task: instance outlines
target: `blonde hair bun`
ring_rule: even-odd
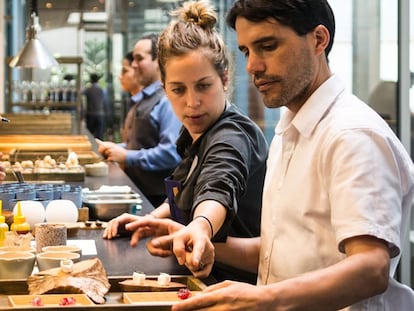
[[[217,20],[217,15],[213,7],[208,0],[202,0],[198,1],[189,1],[184,3],[181,8],[172,13],[172,15],[178,17],[178,19],[184,22],[188,23],[192,23],[204,29],[212,29],[215,27]]]

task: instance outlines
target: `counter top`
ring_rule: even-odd
[[[131,247],[129,243],[129,237],[122,237],[111,240],[106,240],[102,238],[103,230],[80,229],[75,237],[68,239],[94,240],[96,245],[98,258],[102,261],[109,276],[128,276],[137,271],[141,271],[148,275],[153,274],[157,275],[161,272],[172,274],[190,274],[186,267],[179,266],[174,256],[163,258],[150,255],[146,249],[145,245],[148,239],[141,241],[136,248]],[[116,186],[130,186],[132,190],[140,195],[143,201],[141,210],[137,211],[137,215],[144,215],[152,211],[154,207],[151,204],[124,172],[116,163],[108,163],[109,169],[109,175],[102,177],[96,177],[86,176],[85,181],[76,183],[93,190],[98,188],[103,185]]]
[[[97,256],[102,262],[108,275],[111,276],[132,276],[133,272],[143,272],[148,275],[158,275],[161,271],[173,275],[186,275],[190,274],[186,267],[178,265],[175,256],[162,258],[150,255],[145,246],[148,239],[143,240],[135,247],[131,247],[129,241],[129,237],[122,237],[111,240],[107,240],[102,238],[103,229],[80,229],[75,237],[68,238],[68,243],[71,240],[93,240],[96,246]],[[81,256],[84,259],[95,257],[94,255]],[[75,245],[76,241],[72,241]]]

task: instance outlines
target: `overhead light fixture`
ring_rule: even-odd
[[[32,0],[32,9],[30,17],[31,18],[31,22],[26,29],[26,40],[25,44],[19,51],[15,57],[13,57],[9,64],[10,67],[37,68],[45,69],[51,67],[59,65],[54,57],[50,54],[46,48],[38,38],[38,34],[41,29],[39,22],[39,18],[37,12],[37,0]]]

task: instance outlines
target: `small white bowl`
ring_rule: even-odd
[[[29,252],[0,252],[0,279],[24,279],[31,275],[34,267],[36,257],[33,253]]]
[[[77,253],[81,255],[81,248],[77,246],[67,245],[57,245],[53,246],[46,246],[42,248],[42,252],[70,252]]]
[[[42,252],[44,253],[37,254],[36,258],[39,271],[47,270],[50,269],[60,267],[60,262],[65,259],[69,259],[75,262],[79,260],[80,256],[80,254],[72,252]]]
[[[85,170],[85,174],[88,176],[107,176],[108,174],[108,166],[107,164],[103,162],[98,162],[100,163],[86,164],[84,166]]]
[[[1,247],[0,248],[0,252],[25,252],[36,253],[36,248],[31,246],[3,246]]]

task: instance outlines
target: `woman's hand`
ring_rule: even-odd
[[[136,245],[141,237],[156,237],[167,236],[178,231],[184,227],[183,225],[170,219],[166,218],[159,219],[150,215],[147,217],[141,218],[139,221],[133,222],[127,225],[126,229],[133,232],[131,239],[131,244]],[[153,255],[163,257],[169,256],[173,254],[172,242],[168,242],[161,244],[153,244],[151,240],[147,244],[147,248],[149,252]]]
[[[103,236],[103,238],[107,239],[111,239],[115,238],[121,234],[125,229],[126,224],[139,220],[142,217],[134,215],[126,213],[125,213],[108,222],[107,226],[104,231]]]
[[[210,274],[214,261],[215,254],[213,245],[208,234],[195,222],[192,222],[186,226],[177,223],[171,220],[157,220],[151,219],[146,223],[163,221],[164,223],[163,231],[164,235],[153,239],[147,244],[147,249],[153,254],[170,254],[172,249],[172,251],[176,257],[179,264],[184,265],[191,271],[194,276],[202,278],[206,277]],[[164,234],[168,231],[168,235]]]

